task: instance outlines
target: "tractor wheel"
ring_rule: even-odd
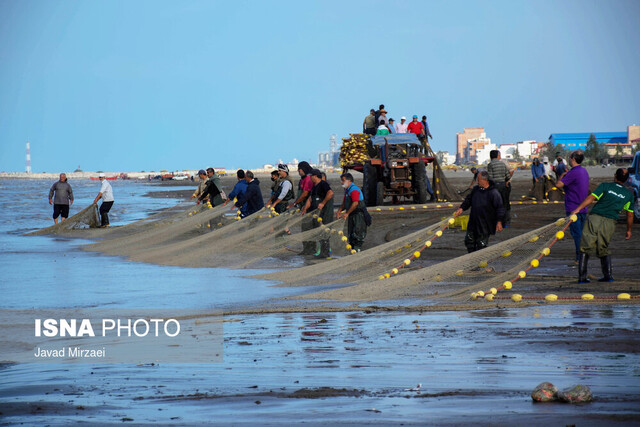
[[[376,205],[380,206],[384,204],[384,199],[385,187],[384,182],[379,181],[377,184],[376,201]]]
[[[426,167],[424,161],[420,161],[411,165],[412,181],[412,185],[416,193],[414,196],[414,202],[417,203],[422,204],[427,202],[428,193],[427,190],[427,182]]]
[[[363,186],[362,190],[364,199],[366,206],[376,206],[377,180],[377,172],[375,167],[369,163],[365,163],[363,167]]]

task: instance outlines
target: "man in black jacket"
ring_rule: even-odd
[[[245,171],[245,179],[248,183],[245,193],[239,198],[234,206],[238,208],[242,206],[246,203],[246,215],[242,216],[248,216],[260,210],[264,207],[264,203],[261,190],[259,185],[259,181],[256,177],[255,179],[252,171]]]
[[[210,178],[206,181],[204,190],[201,194],[198,199],[197,204],[199,204],[208,196],[211,204],[214,205],[214,197],[221,193],[220,189],[216,185],[213,178],[215,176],[215,172],[213,168],[209,167],[207,170],[207,176]]]
[[[505,214],[505,209],[503,204],[501,195],[495,187],[493,182],[489,180],[489,175],[487,171],[480,171],[478,174],[478,184],[465,199],[456,212],[454,213],[454,217],[458,216],[465,210],[471,207],[470,217],[465,238],[465,245],[470,253],[487,247],[490,235],[494,235],[496,231],[501,232],[503,228],[502,220]]]

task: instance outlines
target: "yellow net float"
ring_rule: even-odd
[[[353,247],[349,244],[347,244],[346,247],[347,250],[351,250],[352,248]]]
[[[322,217],[318,217],[317,220],[318,223],[322,223],[323,221]]]
[[[512,282],[510,281],[506,281],[503,283],[503,287],[508,290],[512,289]]]
[[[539,263],[538,259],[533,259],[530,263],[531,266],[535,268],[539,266]]]
[[[439,237],[441,237],[443,233],[441,232],[443,231],[439,230],[436,232],[436,236]]]
[[[430,241],[426,241],[425,244],[426,247],[430,247],[432,244],[432,242]]]
[[[448,224],[453,225],[455,223],[455,219],[454,218],[451,218],[448,220]]]
[[[523,270],[518,273],[519,278],[525,278],[526,276],[526,272]]]
[[[457,275],[455,276],[461,276],[465,273],[464,272],[463,270],[457,270],[455,274]]]
[[[549,302],[557,301],[558,298],[557,295],[553,294],[550,294],[545,296],[545,300]]]
[[[351,254],[355,254],[358,252],[354,249],[352,249],[351,252]]]
[[[494,295],[498,294],[497,293],[497,289],[495,288],[491,288],[489,292]]]
[[[522,296],[519,294],[513,294],[511,298],[513,302],[518,302],[522,301]]]
[[[392,274],[398,274],[398,270],[399,269],[395,268],[392,270]]]
[[[221,223],[218,223],[217,226],[220,227],[224,224]]]
[[[550,254],[550,248],[544,248],[541,252],[542,255],[547,256]]]
[[[441,275],[439,274],[435,276],[434,279],[435,281],[440,282],[443,280]]]
[[[587,293],[588,294],[583,294],[581,297],[582,300],[592,300],[594,299],[594,295]]]
[[[421,255],[422,254],[418,251],[415,251],[413,254],[413,255],[415,258],[419,258]]]
[[[485,300],[488,301],[493,301],[494,297],[494,294],[488,294],[486,295],[485,296]]]
[[[343,231],[339,230],[341,231],[338,231],[338,234],[341,236],[344,234]]]
[[[488,266],[488,262],[486,261],[482,261],[477,265],[481,268],[484,268]]]
[[[564,238],[564,232],[562,231],[558,231],[556,234],[556,238],[559,240]]]
[[[399,210],[404,210],[404,207],[399,207]]]
[[[621,293],[617,295],[617,299],[620,300],[630,300],[631,298],[630,294],[626,293]]]
[[[384,277],[386,278],[390,278],[390,274],[389,273],[385,273]]]
[[[427,209],[427,206],[425,205],[422,206],[423,209]]]
[[[472,300],[476,300],[478,296],[476,292],[472,292],[474,293],[471,293],[471,298]]]
[[[501,256],[504,257],[508,257],[512,255],[512,252],[510,251],[507,251],[503,252]]]
[[[411,261],[409,259],[405,259],[403,263],[408,266],[409,264],[410,266]]]
[[[348,239],[346,236],[342,236],[342,239],[340,239],[344,242],[347,242],[348,240]]]
[[[529,242],[533,243],[537,241],[539,238],[538,236],[533,236],[529,241]]]
[[[573,222],[577,221],[578,218],[576,214],[572,214],[570,217],[570,220]]]
[[[381,275],[377,278],[380,280],[384,280],[385,278],[385,276],[383,275]]]
[[[381,209],[380,208],[376,208],[376,211],[381,211]]]
[[[484,297],[485,295],[484,291],[479,291],[476,293],[478,297]]]

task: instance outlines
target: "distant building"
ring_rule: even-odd
[[[451,165],[455,163],[456,157],[457,156],[452,155],[447,151],[438,151],[436,154],[438,161],[442,166]]]
[[[336,135],[334,134],[330,136],[330,151],[323,151],[318,153],[318,167],[323,168],[327,168],[334,167],[339,164],[339,159],[340,151],[338,147]]]
[[[491,143],[490,138],[487,138],[484,128],[464,128],[464,132],[456,134],[457,140],[456,164],[477,163],[477,157],[476,150],[484,148],[486,145]]]
[[[537,155],[544,147],[548,143],[544,142],[538,142],[532,140],[522,141],[511,144],[501,144],[498,149],[500,150],[502,159],[515,160],[516,154],[523,160],[528,160]]]
[[[559,133],[551,134],[548,141],[553,144],[558,144],[562,145],[564,149],[569,150],[585,149],[588,140],[591,134],[595,135],[597,141],[601,143],[624,144],[628,142],[627,136],[628,138],[627,132],[595,132],[591,133]]]
[[[628,142],[630,142],[635,145],[636,144],[640,141],[640,126],[634,125],[632,125],[627,127],[627,136]]]
[[[490,161],[490,151],[498,149],[497,145],[492,143],[487,143],[481,148],[477,148],[475,152],[476,153],[474,162],[479,165],[488,164]]]

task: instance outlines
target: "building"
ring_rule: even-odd
[[[558,144],[562,145],[565,150],[575,150],[579,149],[584,150],[591,134],[594,135],[598,142],[602,143],[619,144],[626,144],[628,141],[628,137],[627,132],[595,132],[591,133],[555,133],[550,135],[549,140],[553,145]]]
[[[485,128],[464,128],[464,132],[456,134],[457,141],[456,164],[477,163],[476,149],[483,149],[486,145],[491,143],[490,138],[486,138]]]
[[[330,168],[335,166],[339,164],[339,159],[340,151],[338,147],[336,135],[334,134],[330,136],[330,151],[323,151],[318,153],[318,167],[323,168]]]
[[[488,164],[490,161],[490,151],[498,149],[497,145],[492,143],[487,143],[481,148],[477,148],[475,151],[475,157],[474,162],[479,165]]]
[[[448,152],[449,151],[438,151],[436,154],[437,159],[441,166],[451,165],[455,163],[456,157]]]

